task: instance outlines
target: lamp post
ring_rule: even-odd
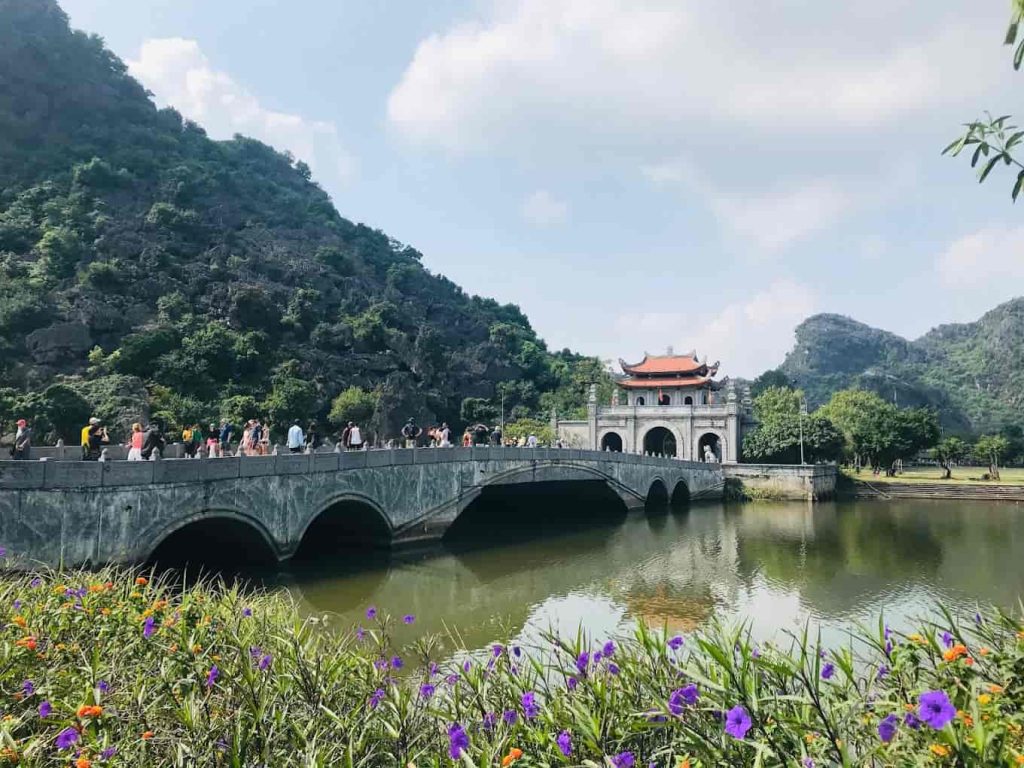
[[[504,439],[504,410],[505,394],[503,390],[501,396],[501,405],[500,426],[500,430],[502,434],[502,439]]]
[[[805,466],[804,446],[803,419],[807,414],[806,401],[801,398],[799,408],[799,428],[800,450],[800,464]]]

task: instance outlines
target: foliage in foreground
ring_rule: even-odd
[[[632,638],[548,637],[544,647],[526,648],[504,643],[447,661],[435,657],[436,641],[425,637],[404,651],[393,646],[387,618],[368,607],[366,626],[344,634],[324,630],[322,618],[302,618],[285,596],[251,595],[201,584],[177,593],[143,577],[111,572],[9,577],[0,586],[0,670],[5,713],[0,724],[0,764],[31,766],[409,766],[569,765],[744,766],[998,766],[1021,765],[1024,644],[1021,620],[995,610],[960,623],[950,615],[910,636],[891,631],[880,620],[876,630],[861,630],[846,648],[826,652],[805,635],[787,652],[771,645],[757,646],[743,630],[714,627],[705,634],[671,638],[640,628]]]

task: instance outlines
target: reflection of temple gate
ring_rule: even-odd
[[[701,461],[707,461],[722,462],[722,449],[720,437],[713,433],[705,433],[698,441],[696,460]],[[708,456],[708,448],[711,452]]]
[[[664,427],[654,427],[645,434],[643,444],[645,453],[675,457],[677,453],[676,439],[672,432],[668,429]]]

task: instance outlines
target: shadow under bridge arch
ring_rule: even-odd
[[[279,550],[271,534],[257,519],[229,510],[206,510],[180,520],[154,537],[156,543],[142,559],[148,564],[161,568],[193,568],[215,571],[237,568],[260,567],[275,564],[279,559]]]
[[[337,552],[389,547],[392,537],[392,527],[387,516],[377,503],[364,496],[347,494],[332,499],[311,517],[300,537],[292,560],[303,560]]]
[[[538,465],[492,476],[478,489],[476,495],[461,511],[445,534],[446,542],[485,543],[489,540],[507,543],[509,537],[530,538],[577,530],[587,527],[617,524],[625,520],[628,510],[624,496],[629,496],[629,491],[618,487],[616,481],[597,470],[579,465],[559,463],[551,465]]]

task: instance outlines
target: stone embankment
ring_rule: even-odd
[[[840,484],[837,493],[842,498],[865,499],[950,499],[1024,502],[1024,486],[1001,484],[982,485],[947,483],[913,483],[883,482],[875,483],[853,479]]]

